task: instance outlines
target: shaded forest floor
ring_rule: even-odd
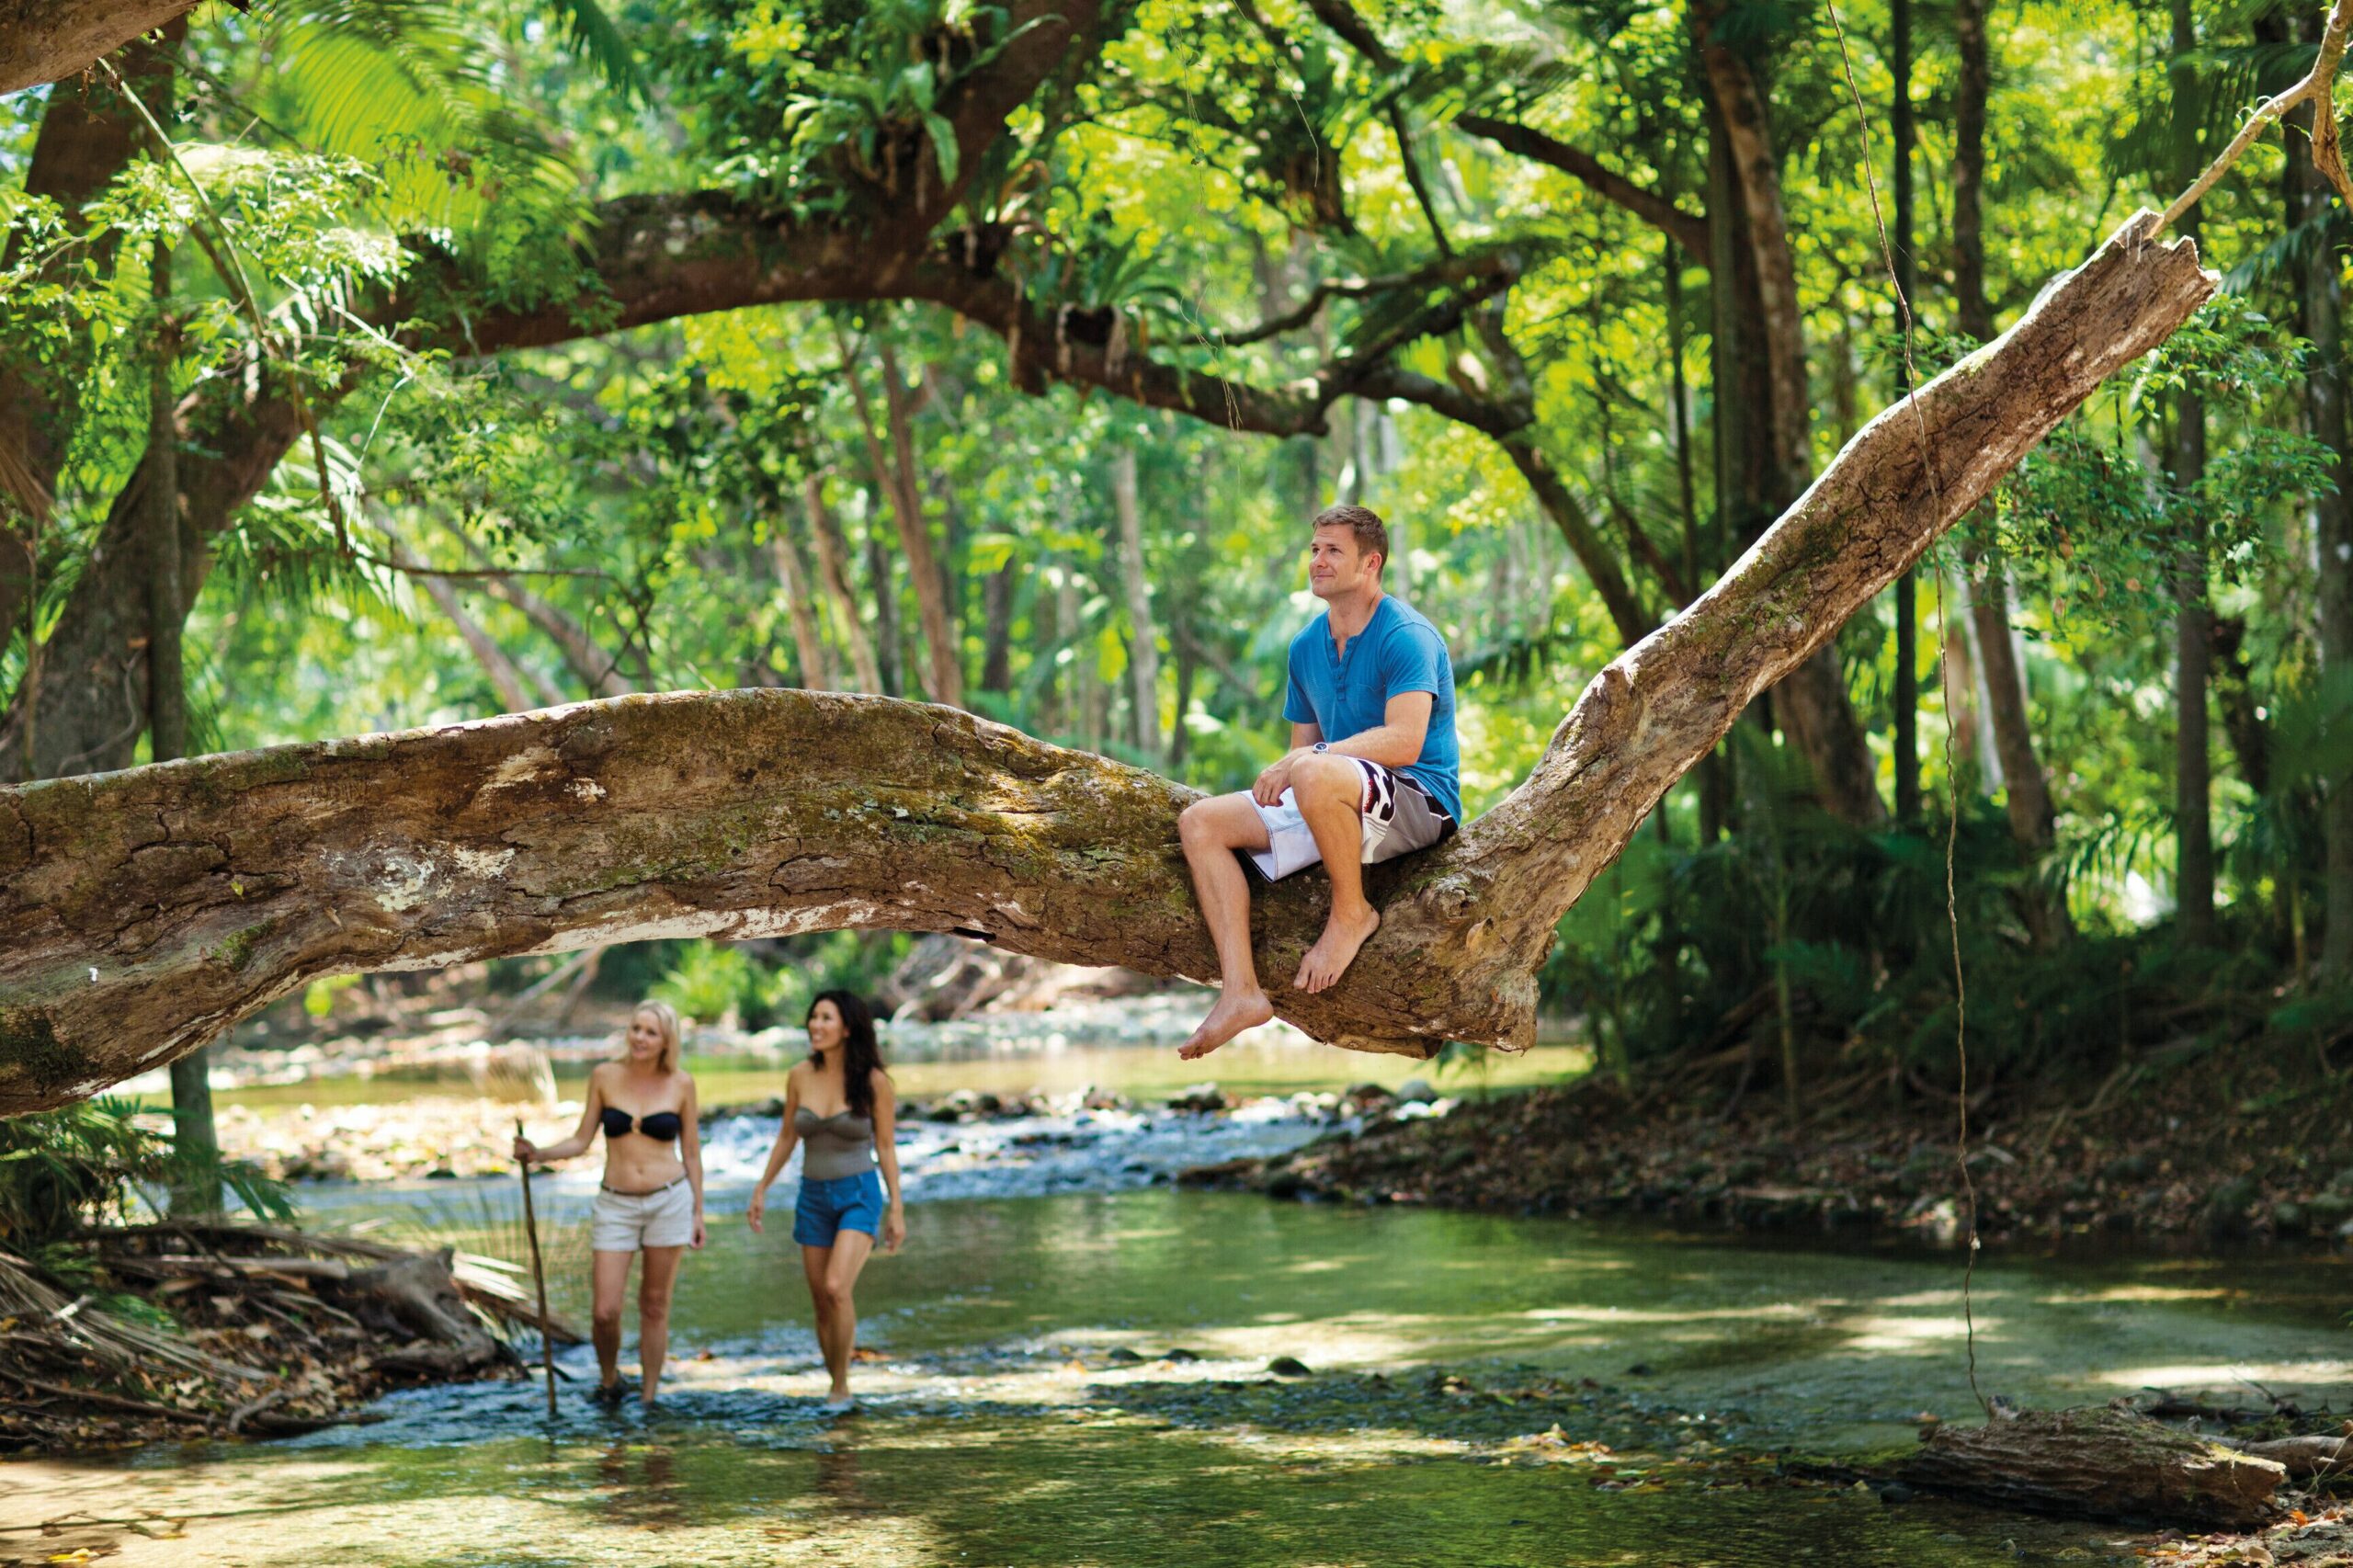
[[[1961,1239],[1967,1202],[1957,1156],[1957,1100],[1879,1085],[1790,1119],[1770,1089],[1733,1096],[1721,1081],[1620,1085],[1598,1074],[1571,1085],[1464,1102],[1443,1119],[1377,1119],[1356,1136],[1324,1140],[1290,1155],[1194,1174],[1199,1184],[1245,1186],[1277,1197],[1421,1203],[1520,1213],[1651,1217],[1699,1226],[1763,1232],[1907,1233],[1938,1244]],[[2040,1244],[2104,1236],[2206,1243],[2353,1239],[2353,1074],[2316,1073],[2309,1048],[2256,1045],[2137,1067],[2099,1085],[2006,1083],[1972,1110],[1969,1165],[1981,1235],[1989,1241]]]

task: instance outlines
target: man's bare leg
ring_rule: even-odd
[[[1272,1019],[1273,1011],[1256,973],[1249,932],[1249,894],[1246,878],[1234,851],[1267,848],[1269,841],[1264,823],[1248,793],[1235,793],[1194,802],[1179,817],[1180,836],[1199,900],[1219,957],[1222,992],[1216,1006],[1178,1051],[1183,1059],[1202,1058],[1241,1032]]]
[[[1291,787],[1302,817],[1315,839],[1332,886],[1332,903],[1323,934],[1302,959],[1292,983],[1294,990],[1317,994],[1336,983],[1380,924],[1380,915],[1362,896],[1362,774],[1351,760],[1327,756],[1302,759],[1291,774]]]

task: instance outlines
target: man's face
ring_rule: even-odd
[[[1361,552],[1353,528],[1344,524],[1331,524],[1314,528],[1310,548],[1309,572],[1311,591],[1318,597],[1326,599],[1358,590],[1370,583],[1378,558]]]

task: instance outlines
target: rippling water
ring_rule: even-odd
[[[1340,1209],[1161,1189],[914,1203],[907,1251],[875,1262],[859,1288],[865,1342],[888,1358],[858,1368],[859,1415],[828,1421],[797,1255],[779,1227],[756,1239],[731,1215],[686,1267],[677,1304],[676,1381],[656,1417],[598,1415],[580,1398],[594,1370],[575,1350],[561,1417],[551,1426],[538,1385],[494,1384],[404,1393],[380,1403],[382,1422],[275,1444],[155,1448],[131,1456],[0,1466],[0,1562],[47,1562],[77,1550],[117,1552],[123,1563],[502,1563],[1187,1564],[1941,1564],[2129,1561],[2141,1540],[2112,1528],[2029,1521],[1927,1503],[1890,1508],[1858,1490],[1742,1484],[1712,1460],[1789,1449],[1854,1451],[1909,1441],[1918,1413],[1967,1414],[1954,1262],[1736,1247],[1561,1222],[1401,1209]],[[1976,1303],[1985,1383],[2030,1404],[2104,1399],[2152,1381],[2226,1388],[2239,1376],[2344,1408],[2352,1397],[2341,1263],[2069,1265],[2006,1259],[1981,1267]],[[585,1309],[585,1279],[568,1258],[554,1284],[563,1311]],[[1563,1444],[1607,1444],[1620,1466],[1605,1471]],[[1278,1381],[1267,1363],[1288,1354],[1313,1376]],[[1446,1372],[1487,1393],[1434,1390]],[[1550,1448],[1514,1441],[1560,1427]]]

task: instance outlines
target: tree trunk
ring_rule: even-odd
[[[1009,559],[1005,565],[987,574],[983,585],[984,621],[983,657],[981,688],[998,694],[1009,694],[1012,684],[1010,655],[1017,584],[1017,564]]]
[[[875,481],[892,512],[916,599],[920,627],[928,656],[916,666],[921,687],[929,699],[953,706],[961,705],[961,648],[951,622],[915,472],[907,394],[892,346],[885,340],[881,348],[888,429],[889,451],[846,337],[841,349]]]
[[[2194,490],[2202,482],[2205,460],[2205,424],[2201,400],[2185,394],[2177,399],[2172,483],[2190,515],[2183,526],[2183,562],[2176,587],[2177,832],[2177,932],[2182,942],[2209,947],[2215,941],[2215,862],[2211,817],[2211,745],[2208,703],[2212,631],[2206,598],[2204,533]]]
[[[1702,0],[1688,12],[1711,104],[1710,220],[1720,229],[1717,319],[1734,376],[1716,382],[1722,478],[1735,486],[1727,521],[1742,540],[1796,499],[1811,480],[1810,410],[1800,306],[1766,98],[1747,62],[1713,36],[1721,8]],[[1773,716],[1808,763],[1824,809],[1851,823],[1871,825],[1884,817],[1865,730],[1853,709],[1836,647],[1825,647],[1773,692]]]
[[[1165,767],[1174,775],[1182,776],[1188,756],[1189,729],[1187,722],[1191,705],[1198,665],[1191,638],[1179,634],[1172,638],[1176,666],[1176,715],[1167,748]]]
[[[2307,364],[2303,399],[2308,434],[2326,449],[2335,485],[2316,491],[2308,503],[2317,581],[2322,670],[2325,680],[2344,690],[2353,690],[2353,429],[2348,428],[2347,396],[2348,364],[2343,342],[2342,249],[2336,243],[2314,243],[2307,248],[2302,279],[2300,332],[2313,346]],[[2325,920],[2318,971],[2325,979],[2340,983],[2353,976],[2353,776],[2323,779],[2323,823],[2325,836]],[[2329,183],[2300,159],[2291,161],[2301,198],[2296,220],[2325,234],[2334,223]],[[2317,17],[2304,23],[2305,41],[2318,41]],[[2294,114],[2308,132],[2312,122],[2308,106]]]
[[[2177,835],[2177,932],[2181,940],[2196,947],[2214,943],[2215,865],[2211,816],[2211,750],[2208,707],[2211,629],[2207,599],[2207,554],[2201,489],[2206,469],[2207,434],[2202,399],[2184,392],[2174,399],[2175,427],[2171,462],[2173,490],[2181,509],[2181,561],[2176,579]],[[2197,132],[2185,95],[2176,94],[2174,132],[2181,157],[2181,183],[2186,187],[2198,172]],[[2195,50],[2197,42],[2188,0],[2172,0],[2172,48],[2177,61]],[[2184,238],[2195,243],[2199,236],[2199,213],[2194,208],[2179,223]]]
[[[422,731],[185,761],[0,792],[0,1115],[67,1102],[186,1052],[238,1017],[319,975],[453,963],[657,937],[754,937],[836,927],[967,931],[1017,952],[1208,979],[1216,971],[1173,831],[1189,792],[1153,774],[1058,749],[950,710],[832,694],[759,690],[644,697]],[[1443,846],[1370,873],[1384,921],[1339,986],[1314,995],[1277,988],[1277,1010],[1313,1036],[1352,1049],[1427,1054],[1443,1039],[1524,1047],[1533,1040],[1536,975],[1557,923],[1682,773],[1719,741],[1756,697],[1813,654],[2108,375],[2166,337],[2214,289],[2188,244],[2154,242],[2144,212],[2048,290],[2007,335],[1868,425],[1802,499],[1700,600],[1597,676],[1520,789]],[[1324,883],[1298,878],[1253,901],[1262,972],[1288,974],[1323,924]]]
[[[1987,106],[1990,95],[1991,56],[1986,24],[1988,0],[1954,0],[1953,27],[1959,58],[1954,101],[1955,145],[1952,158],[1954,273],[1956,324],[1961,333],[1980,343],[1992,339],[1992,314],[1985,291],[1982,207]]]
[[[34,543],[51,509],[54,491],[88,378],[92,345],[82,332],[73,352],[48,365],[18,359],[0,345],[0,500],[14,502],[15,517],[0,515],[0,646],[19,628],[31,631],[27,611],[39,579]],[[62,85],[49,95],[24,182],[24,195],[54,200],[69,230],[82,232],[82,210],[129,166],[148,140],[142,120],[106,80],[96,78]],[[161,46],[138,41],[123,51],[114,66],[155,111],[164,112],[173,79],[176,46],[185,24],[176,23]],[[119,247],[111,233],[97,236],[86,259],[69,250],[53,258],[29,281],[57,283],[79,258],[110,269]],[[0,267],[21,264],[20,244],[13,237]],[[21,532],[16,525],[19,516],[33,526]]]
[[[48,646],[36,646],[31,636],[39,581],[38,532],[46,520],[91,369],[85,333],[73,353],[48,366],[11,360],[0,350],[0,492],[34,526],[21,534],[9,519],[0,520],[0,647],[20,625],[26,633],[27,664],[0,733],[0,781],[124,766],[131,761],[153,704],[140,647],[153,619],[149,562],[159,544],[148,519],[145,460],[111,511],[83,574],[97,580],[71,595]],[[62,86],[50,97],[26,178],[25,192],[56,200],[74,229],[84,208],[132,163],[150,140],[142,117],[107,82]],[[124,50],[115,67],[152,115],[169,116],[184,20],[173,19],[157,43],[138,42]],[[119,248],[115,234],[102,233],[84,259],[69,251],[60,268],[82,259],[110,270]],[[201,556],[184,562],[176,595],[185,613],[205,574]],[[53,681],[63,685],[50,708],[44,734],[41,693]],[[101,686],[74,689],[85,673]],[[76,618],[96,608],[88,625]],[[176,693],[165,706],[185,705]]]
[[[2023,676],[2014,655],[2006,581],[1999,562],[1964,558],[1973,574],[1967,583],[1987,712],[2005,785],[2006,815],[2014,840],[2038,861],[2055,843],[2055,812],[2034,746],[2025,699]],[[2026,895],[2026,920],[2039,946],[2063,937],[2069,930],[2063,889]]]
[[[2257,796],[2270,792],[2270,733],[2244,643],[2247,629],[2245,616],[2211,616],[2210,672],[2215,700],[2242,780]]]
[[[886,338],[880,347],[891,437],[900,504],[896,512],[916,595],[921,629],[929,656],[933,699],[951,706],[961,706],[963,679],[960,627],[949,608],[946,572],[933,546],[928,521],[925,518],[911,433],[912,406],[909,390],[902,379],[892,346]]]
[[[1716,39],[1716,25],[1724,13],[1721,0],[1694,0],[1688,14],[1724,142],[1727,166],[1755,290],[1755,335],[1762,352],[1770,401],[1765,428],[1780,505],[1801,494],[1812,477],[1809,422],[1811,404],[1800,305],[1768,97],[1749,62],[1733,47]]]
[[[787,530],[779,527],[771,532],[770,545],[790,626],[801,684],[813,689],[834,689],[837,685],[829,657],[819,632],[814,604],[796,547]]]
[[[891,558],[882,542],[877,508],[870,498],[866,511],[863,547],[870,587],[875,606],[875,645],[882,692],[894,696],[901,694],[905,687],[897,593]]]
[[[1130,668],[1132,679],[1136,747],[1142,755],[1156,756],[1162,749],[1158,701],[1159,665],[1156,629],[1148,585],[1140,513],[1136,459],[1132,449],[1123,446],[1116,449],[1111,460],[1112,493],[1120,536],[1120,568],[1131,632]]]
[[[182,596],[182,528],[177,458],[179,437],[172,382],[178,349],[178,334],[170,318],[170,251],[159,238],[151,251],[151,290],[158,318],[149,369],[149,426],[144,480],[148,563],[146,647],[148,665],[148,724],[153,761],[165,762],[187,755],[188,722],[183,633],[188,608]]]
[[[849,585],[847,572],[847,551],[837,523],[824,503],[823,479],[814,473],[804,478],[802,494],[820,578],[835,610],[858,690],[878,694],[885,690],[872,642],[866,631],[858,601]]]
[[[1530,441],[1515,437],[1499,443],[1521,472],[1542,510],[1556,527],[1601,600],[1620,640],[1631,647],[1656,626],[1655,619],[1638,597],[1614,554],[1601,538],[1581,504],[1540,449]]]
[[[2207,1528],[2243,1528],[2263,1522],[2275,1513],[2273,1495],[2286,1472],[2275,1460],[2247,1457],[2136,1414],[2101,1406],[2054,1412],[2034,1412],[1972,1428],[1944,1425],[1925,1435],[1921,1449],[1898,1467],[1897,1474],[1908,1483],[2004,1507],[2067,1515],[2153,1519],[2165,1524]]]
[[[1910,0],[1891,0],[1891,42],[1893,228],[1892,243],[1896,291],[1897,328],[1908,335],[1918,295],[1915,244],[1914,153],[1915,121],[1911,93],[1912,44]],[[1893,791],[1897,822],[1910,825],[1920,821],[1922,802],[1917,733],[1918,696],[1916,574],[1908,572],[1898,579],[1893,592],[1894,676],[1893,694]],[[1908,391],[1909,369],[1898,372]]]
[[[155,764],[176,760],[188,752],[188,729],[183,641],[187,607],[182,598],[181,524],[177,464],[178,430],[171,381],[178,350],[177,333],[169,316],[170,252],[159,238],[151,251],[151,290],[159,318],[149,371],[149,427],[144,493],[149,556],[147,649],[150,750]],[[175,1152],[179,1166],[171,1184],[170,1209],[175,1217],[204,1216],[219,1212],[218,1139],[209,1079],[209,1048],[201,1046],[173,1062],[169,1071]]]
[[[1983,649],[1985,699],[2005,781],[2006,814],[2013,838],[2037,863],[2045,860],[2055,841],[2055,812],[2047,778],[2033,741],[2023,671],[2014,654],[2006,574],[2000,559],[1964,548],[1972,616]],[[1986,108],[1990,92],[1991,59],[1986,23],[1987,0],[1956,0],[1952,20],[1959,57],[1954,104],[1953,230],[1956,324],[1962,335],[1980,344],[1993,339],[1993,314],[1985,291],[1982,209]],[[2063,940],[2071,933],[2063,884],[2033,884],[2020,894],[2024,920],[2039,946]]]

